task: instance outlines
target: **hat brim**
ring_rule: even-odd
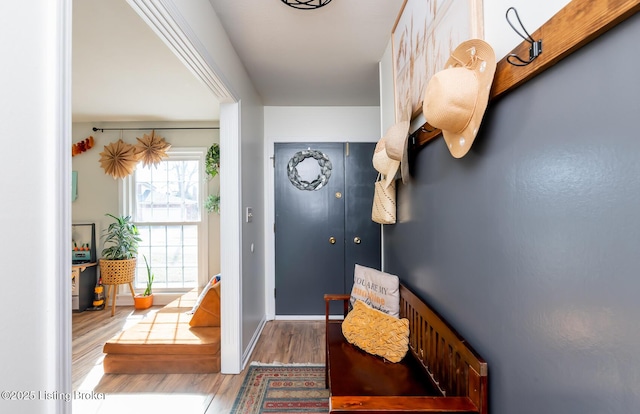
[[[402,161],[403,154],[406,150],[406,146],[409,132],[410,125],[410,121],[400,121],[389,128],[385,134],[384,137],[386,145],[386,151],[389,158],[398,161]]]
[[[400,161],[401,172],[401,176],[403,184],[408,184],[410,180],[409,162],[408,149],[408,144],[406,141],[405,146],[405,148],[403,152],[403,155],[401,163]]]
[[[408,142],[410,123],[409,121],[400,121],[389,128],[389,129],[385,135],[386,147],[386,152],[390,159],[398,161],[401,168],[401,174],[403,183],[408,183],[410,178],[409,174],[408,153]]]
[[[384,186],[387,187],[393,182],[400,166],[400,162],[389,158],[386,151],[386,146],[385,137],[382,137],[378,142],[375,149],[372,161],[374,167],[384,178]]]
[[[470,61],[471,55],[470,51],[473,50],[476,58],[468,68],[473,71],[477,78],[478,86],[478,91],[475,108],[466,127],[460,131],[452,131],[442,130],[442,134],[448,149],[454,158],[460,158],[467,154],[471,147],[479,130],[482,119],[487,108],[492,84],[496,68],[496,62],[495,53],[492,47],[487,43],[479,39],[471,39],[460,44],[452,53],[445,65],[446,69],[464,66],[459,62],[466,62]]]
[[[388,187],[395,179],[398,169],[400,169],[401,163],[396,161],[394,161],[393,165],[385,175],[385,187]]]

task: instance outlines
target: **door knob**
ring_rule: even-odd
[[[355,238],[354,236],[353,242],[356,244],[360,244],[361,242],[361,241],[360,237],[356,236]]]
[[[335,244],[336,242],[336,238],[334,237],[330,237],[329,239],[329,243],[331,244]]]

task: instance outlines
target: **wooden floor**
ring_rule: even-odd
[[[105,374],[102,369],[102,347],[106,340],[129,325],[137,322],[149,312],[155,312],[158,308],[142,311],[136,310],[132,307],[121,306],[116,308],[116,315],[111,318],[109,310],[74,313],[72,318],[73,326],[72,386],[78,397],[73,400],[73,413],[94,414],[140,412],[138,407],[151,405],[149,412],[157,413],[168,412],[216,414],[229,413],[247,369],[238,375],[208,374],[143,374],[139,375]],[[307,363],[324,364],[324,321],[271,321],[266,324],[250,359],[265,363]]]

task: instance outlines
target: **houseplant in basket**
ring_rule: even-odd
[[[132,284],[135,276],[136,264],[136,258],[138,250],[138,245],[141,240],[137,227],[131,220],[131,216],[123,216],[117,217],[110,214],[105,214],[114,220],[103,233],[104,243],[104,247],[100,261],[100,269],[103,285],[108,286],[107,299],[112,296],[112,317],[115,311],[116,287],[121,284],[128,284],[131,291],[132,297],[136,297]]]
[[[134,296],[134,305],[135,309],[143,310],[149,308],[153,305],[153,301],[152,286],[154,279],[154,274],[153,274],[146,258],[143,254],[143,258],[145,262],[147,273],[147,283],[146,288],[143,294],[139,294]]]

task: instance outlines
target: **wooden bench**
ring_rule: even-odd
[[[343,301],[345,317],[348,311],[349,295],[325,295],[326,315],[326,378],[330,393],[330,413],[360,412],[413,413],[445,413],[460,412],[488,414],[487,364],[446,321],[406,287],[400,285],[400,317],[409,319],[409,351],[403,360],[395,364],[365,352],[345,340],[341,327],[342,320],[330,319],[330,303],[336,300]]]

